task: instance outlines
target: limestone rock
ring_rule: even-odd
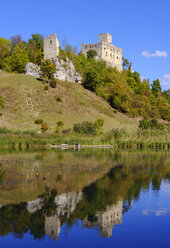
[[[38,66],[31,62],[30,62],[26,64],[25,70],[25,74],[27,75],[31,75],[37,78],[40,78],[40,68]]]
[[[82,77],[77,73],[73,64],[67,57],[66,60],[63,60],[59,61],[58,58],[56,58],[52,60],[54,64],[56,67],[56,72],[54,73],[54,77],[62,81],[74,82],[81,83],[82,79]],[[36,65],[30,62],[26,64],[25,73],[27,75],[31,75],[38,78],[40,77],[41,71],[40,73],[40,68]]]

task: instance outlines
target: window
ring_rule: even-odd
[[[50,40],[50,44],[52,44],[52,40]]]

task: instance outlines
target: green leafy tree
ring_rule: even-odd
[[[88,49],[87,55],[87,59],[91,59],[89,58],[94,59],[97,55],[97,51],[92,49],[90,49],[89,51]]]
[[[129,67],[129,61],[125,58],[123,56],[122,60],[122,64],[124,69],[128,69]]]
[[[47,59],[47,60],[42,61],[41,66],[41,68],[42,76],[47,79],[48,84],[50,84],[50,82],[54,79],[54,75],[53,75],[56,71],[56,67],[53,63],[53,62]]]
[[[2,68],[3,70],[5,59],[10,55],[11,51],[11,41],[4,38],[0,38],[0,68]]]
[[[25,48],[24,44],[22,43],[21,45],[17,45],[14,49],[14,50],[11,56],[9,57],[8,62],[10,66],[11,70],[12,71],[20,73],[23,73],[25,71],[25,67],[28,62],[29,62],[28,55]]]
[[[30,61],[34,63],[39,65],[41,64],[41,60],[42,60],[44,56],[43,51],[43,35],[37,34],[32,34],[32,38],[28,40],[27,49],[28,54],[29,58]]]
[[[157,97],[158,96],[158,92],[161,92],[162,90],[159,79],[158,79],[154,81],[153,82],[151,85],[153,94]]]

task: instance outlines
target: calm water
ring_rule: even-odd
[[[58,247],[127,247],[170,248],[170,153],[166,152],[136,152],[114,151],[107,149],[92,150],[88,149],[79,151],[63,150],[22,153],[6,152],[0,152],[0,247],[4,248],[13,247],[21,248]]]

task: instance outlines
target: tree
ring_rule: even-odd
[[[29,58],[30,61],[34,63],[39,65],[44,56],[43,51],[43,35],[37,34],[32,34],[32,38],[28,40],[27,49],[28,54]]]
[[[22,44],[23,43],[21,35],[15,35],[17,36],[13,36],[10,38],[11,44],[11,50],[13,53],[14,48],[17,46]]]
[[[53,62],[47,59],[47,60],[42,61],[41,66],[41,68],[42,76],[46,78],[48,83],[49,85],[52,79],[53,81],[54,75],[53,75],[56,71],[56,67],[53,63]]]
[[[153,82],[151,85],[153,94],[157,97],[159,91],[160,93],[162,91],[159,79],[158,79],[154,81]]]
[[[97,55],[97,51],[92,49],[90,49],[87,53],[87,58],[90,59],[90,58],[94,59]]]
[[[123,56],[122,60],[122,64],[124,69],[128,69],[129,67],[129,61],[125,58]]]
[[[17,45],[14,49],[14,50],[12,54],[9,58],[9,62],[11,69],[11,71],[14,71],[19,73],[23,73],[25,69],[26,64],[29,62],[28,55],[26,51],[23,43],[19,45]]]
[[[4,59],[8,57],[10,55],[11,51],[11,41],[4,38],[0,38],[0,68],[3,68],[4,63]]]

